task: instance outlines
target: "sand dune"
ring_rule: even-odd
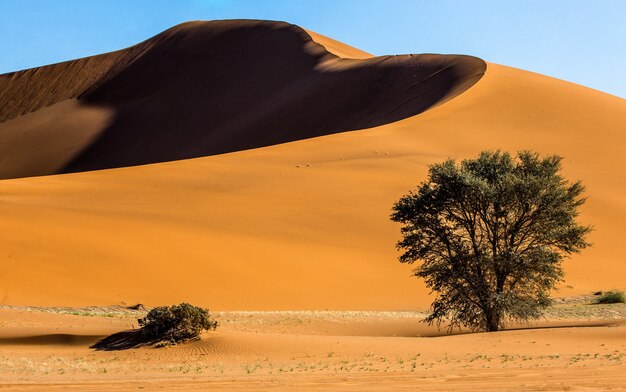
[[[463,92],[482,76],[486,64],[481,60],[470,56],[415,55],[372,57],[360,52],[357,59],[339,58],[317,43],[301,27],[279,22],[248,21],[216,21],[184,23],[126,50],[0,76],[0,99],[7,102],[0,113],[0,131],[4,152],[0,175],[4,178],[101,169],[212,155],[271,145],[339,132],[373,127],[416,115]],[[64,135],[48,131],[49,126],[59,128],[59,117],[68,115],[66,100],[79,97],[77,112],[108,108],[109,116],[104,127],[100,118],[94,115],[93,122],[77,121],[75,125],[63,123]],[[27,152],[40,156],[32,165],[20,158],[25,152],[21,136],[26,128],[29,139],[38,142],[40,148],[34,151],[31,143]],[[326,38],[332,49],[345,55],[357,52]],[[60,144],[69,137],[78,148],[50,149],[48,143]]]
[[[418,115],[421,105],[405,105],[401,115],[363,118],[360,114],[334,112],[349,91],[342,90],[335,95],[299,95],[298,108],[312,116],[322,113],[290,143],[277,144],[289,129],[284,128],[263,148],[158,164],[70,174],[2,180],[0,194],[0,285],[3,304],[81,305],[142,302],[151,305],[188,301],[216,309],[423,309],[431,301],[421,282],[411,276],[411,267],[399,264],[394,246],[399,236],[399,227],[387,219],[392,203],[426,177],[427,165],[449,157],[466,158],[486,148],[511,150],[530,149],[563,155],[565,174],[587,184],[589,199],[580,220],[596,227],[590,239],[594,246],[565,263],[566,278],[561,295],[624,287],[626,268],[623,263],[626,208],[623,195],[626,191],[625,150],[626,101],[604,93],[529,72],[489,63],[484,78],[454,99]],[[104,133],[86,124],[79,126],[84,134],[77,135],[70,150],[39,161],[11,166],[18,156],[1,157],[5,177],[92,168],[95,161],[102,166],[137,163],[134,147],[114,149],[106,134],[125,143],[123,121],[123,112],[132,106],[139,117],[143,100],[132,103],[131,92],[143,90],[138,80],[127,88],[90,90],[91,105],[77,104],[100,123],[107,122],[108,109],[116,113]],[[332,64],[333,83],[350,90],[355,80],[342,80],[339,64],[346,64],[347,72],[365,70],[364,80],[371,84],[374,70],[388,66],[395,70],[431,57],[393,57],[380,64],[381,59],[339,60],[310,41],[304,46],[325,59],[300,52],[284,61],[309,57],[314,64]],[[398,98],[394,105],[421,91],[404,90],[402,80],[392,81],[377,95],[372,92],[372,103]],[[62,105],[69,111],[75,106],[69,93],[61,102],[1,123],[0,137],[19,140],[7,131],[13,122],[31,123],[27,118]],[[313,36],[329,50],[355,58],[364,53],[317,35]],[[254,147],[252,135],[241,146],[237,140],[219,139],[225,149]],[[383,125],[365,130],[327,134],[335,131],[353,129],[357,126]],[[300,46],[308,35],[297,29],[294,40]],[[121,75],[100,85],[126,84]],[[253,126],[239,129],[238,135],[256,132]],[[170,134],[155,135],[168,147]],[[474,73],[459,86],[468,87],[476,78]],[[147,145],[145,157],[161,156]],[[117,100],[127,103],[113,108],[106,105]],[[161,90],[146,95],[146,107],[154,107],[148,98]],[[141,142],[129,133],[130,146]],[[34,107],[17,105],[21,114]],[[58,158],[76,156],[69,164]],[[39,139],[52,150],[53,141]],[[277,61],[283,58],[275,45]]]

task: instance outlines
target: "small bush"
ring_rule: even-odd
[[[143,332],[147,337],[157,344],[172,344],[199,339],[201,331],[215,330],[218,325],[217,321],[211,319],[208,310],[185,303],[178,305],[159,307],[151,309],[145,317],[137,320]]]
[[[623,291],[608,291],[603,293],[600,297],[596,299],[595,304],[607,304],[622,303],[626,303],[626,297]]]

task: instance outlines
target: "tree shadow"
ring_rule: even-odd
[[[0,338],[0,346],[11,345],[52,345],[75,346],[82,346],[90,343],[97,339],[103,337],[100,335],[87,335],[65,334],[49,334],[45,335],[13,336]]]
[[[143,329],[137,329],[133,330],[129,330],[116,333],[101,339],[89,347],[98,351],[112,351],[132,349],[146,346],[150,346],[158,342],[158,339],[150,338]]]

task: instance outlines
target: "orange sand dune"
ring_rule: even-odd
[[[5,103],[0,112],[0,134],[4,152],[0,178],[6,178],[109,168],[204,156],[259,147],[333,133],[372,127],[412,116],[462,93],[482,76],[486,64],[481,60],[470,56],[431,55],[367,57],[362,51],[358,59],[339,58],[317,43],[300,27],[280,22],[247,21],[213,21],[182,24],[126,50],[0,76],[0,99]],[[347,46],[329,40],[333,48],[342,52]],[[25,151],[38,157],[26,162],[23,158]],[[68,109],[68,100],[75,97],[80,99]],[[73,110],[82,120],[74,120]]]
[[[561,294],[567,295],[609,288],[624,288],[626,276],[621,238],[626,234],[626,169],[626,100],[559,80],[495,64],[488,64],[485,76],[470,89],[449,102],[421,114],[370,129],[339,133],[232,153],[143,166],[2,181],[0,191],[0,293],[4,304],[76,305],[142,302],[151,305],[188,301],[216,309],[410,309],[426,307],[430,300],[421,282],[410,276],[411,267],[399,264],[394,246],[399,236],[399,227],[387,219],[392,203],[426,177],[427,165],[449,157],[466,158],[486,148],[511,150],[530,149],[563,155],[565,175],[585,181],[589,198],[580,220],[596,227],[590,239],[594,246],[566,262],[566,280]],[[75,121],[105,121],[107,108],[82,105],[80,111],[93,110]],[[333,96],[319,96],[300,109],[314,113],[337,98]],[[54,105],[1,124],[37,116]],[[338,50],[356,58],[361,52],[342,46]],[[61,110],[73,111],[76,103],[63,100]],[[101,140],[97,130],[90,130],[88,140]],[[63,167],[59,155],[52,155],[57,169]],[[71,154],[84,151],[77,141]],[[385,98],[397,90],[383,89]],[[336,41],[331,41],[327,49],[338,48]],[[322,36],[315,36],[321,44],[327,45]]]

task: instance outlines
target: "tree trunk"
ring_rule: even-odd
[[[500,326],[500,316],[498,312],[492,309],[489,309],[491,310],[485,312],[485,316],[486,326],[487,331],[490,332],[498,331]]]

